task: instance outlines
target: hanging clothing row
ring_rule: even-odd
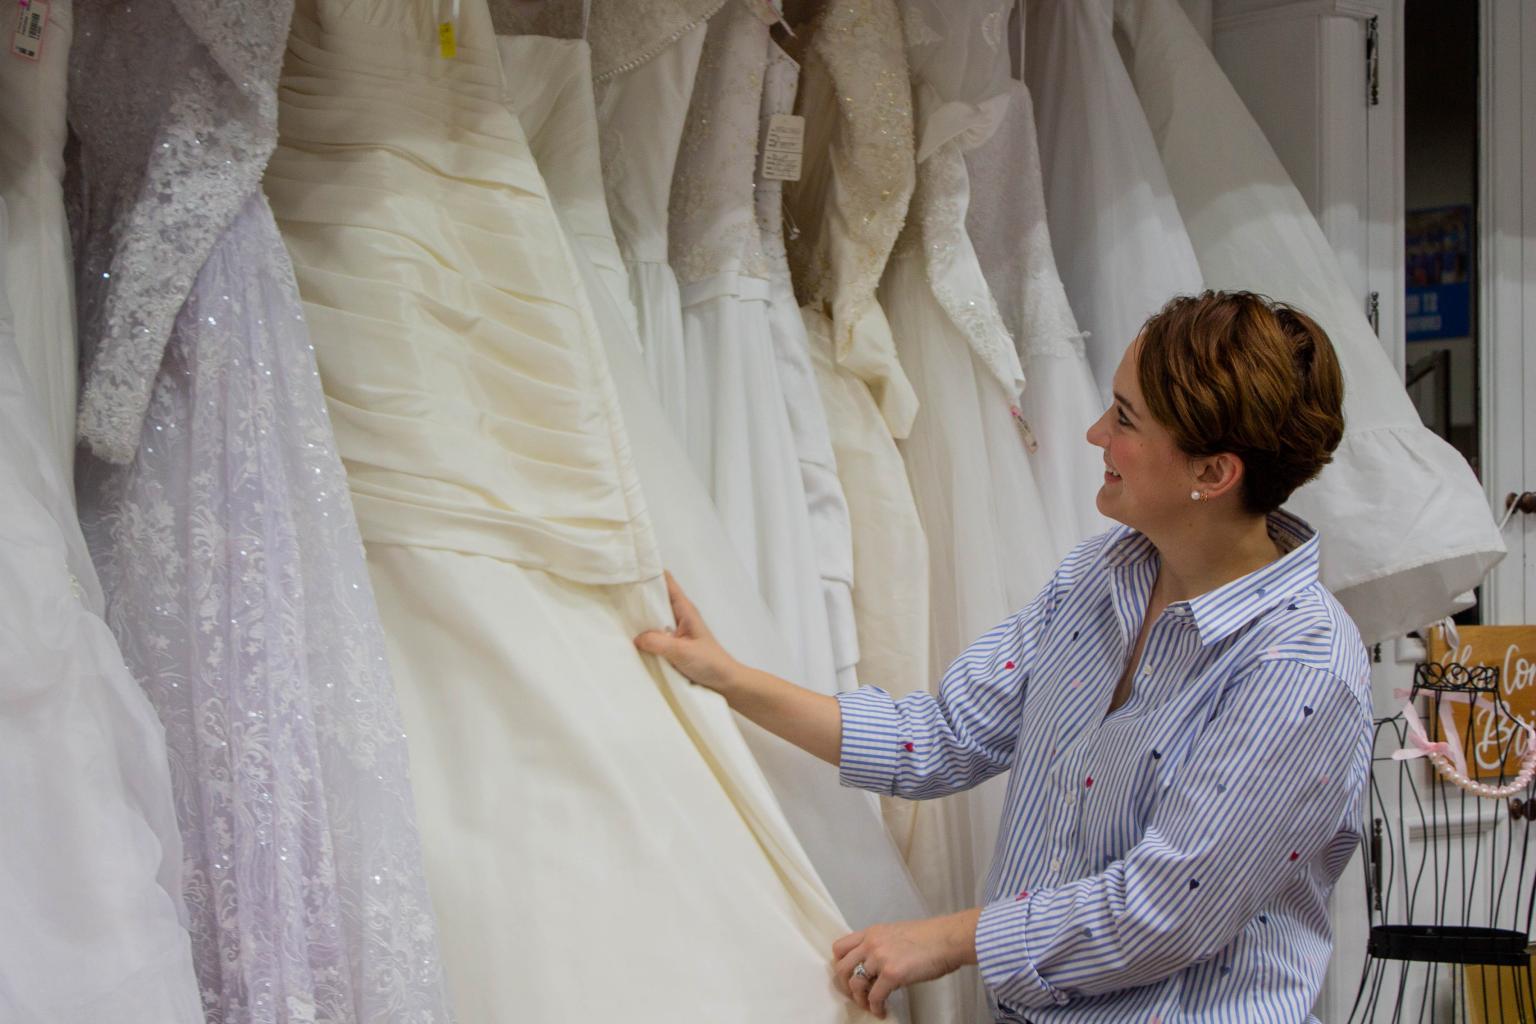
[[[851,928],[976,906],[984,891],[1008,780],[921,804],[844,789],[828,766],[747,722],[630,641],[673,622],[662,570],[679,578],[734,656],[828,695],[873,684],[898,695],[933,686],[969,642],[1029,602],[1067,551],[1109,525],[1094,508],[1102,460],[1083,438],[1140,323],[1172,295],[1211,287],[1255,289],[1309,309],[1331,334],[1346,369],[1348,434],[1333,463],[1294,503],[1323,534],[1323,575],[1372,641],[1441,616],[1503,550],[1470,469],[1420,423],[1339,280],[1317,224],[1175,0],[647,0],[622,3],[573,0],[28,0],[14,51],[0,59],[7,147],[0,155],[0,486],[6,495],[0,726],[6,755],[3,901],[19,924],[0,945],[0,1015],[11,1021],[406,1024],[604,1019],[852,1022],[867,1019],[828,983],[831,944]],[[910,1024],[972,1024],[996,1013],[973,970],[902,992],[892,1010]]]

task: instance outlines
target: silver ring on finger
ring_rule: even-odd
[[[854,967],[852,973],[851,978],[859,978],[869,980],[870,976],[863,961],[859,961]]]

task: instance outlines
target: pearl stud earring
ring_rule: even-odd
[[[1199,490],[1194,490],[1190,492],[1190,497],[1192,501],[1199,501],[1204,500],[1204,496]]]

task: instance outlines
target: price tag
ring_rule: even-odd
[[[797,182],[801,176],[804,145],[805,120],[801,116],[789,114],[777,114],[770,117],[764,140],[761,171],[764,179]]]
[[[35,63],[39,60],[46,26],[50,0],[32,0],[21,3],[11,46],[12,55]]]
[[[1019,430],[1027,451],[1031,454],[1038,453],[1038,442],[1029,423],[1017,405],[1010,405],[1010,412]]]

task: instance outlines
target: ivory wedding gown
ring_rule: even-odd
[[[576,234],[572,212],[589,207],[592,196],[601,197],[594,136],[589,146],[551,146],[552,140],[576,138],[591,122],[590,101],[569,69],[578,63],[582,44],[576,41],[502,37],[500,44],[509,80],[508,102],[518,114],[567,232],[578,264],[589,277],[588,289],[614,376],[642,492],[667,498],[648,507],[662,559],[706,615],[711,627],[738,659],[783,676],[791,672],[793,660],[734,549],[707,493],[690,467],[638,365],[635,348],[618,311],[605,304],[604,294],[590,285],[600,276],[587,244],[598,232]],[[742,720],[748,741],[780,800],[784,813],[839,906],[856,927],[923,914],[923,908],[865,795],[842,787],[824,763]],[[551,82],[570,82],[551,103]]]
[[[712,16],[671,193],[670,260],[682,284],[687,416],[686,448],[742,558],[796,657],[795,679],[825,694],[837,687],[832,641],[798,450],[778,372],[772,325],[770,261],[761,241],[754,200],[761,107],[766,76],[775,47],[763,22],[743,3],[732,0]]]
[[[1270,145],[1175,0],[1118,0],[1116,16],[1129,44],[1130,70],[1207,282],[1213,287],[1251,289],[1293,304],[1315,317],[1330,336],[1345,375],[1345,438],[1318,479],[1295,493],[1287,507],[1313,524],[1322,536],[1321,578],[1349,613],[1367,643],[1386,640],[1450,614],[1459,596],[1478,584],[1505,551],[1479,482],[1457,451],[1423,425],[1363,313],[1358,297],[1347,292],[1334,252]]]
[[[855,1016],[826,979],[826,949],[843,924],[792,837],[722,705],[631,645],[634,633],[669,622],[659,562],[586,292],[505,90],[535,86],[504,77],[484,0],[462,5],[455,58],[439,56],[434,3],[358,5],[308,0],[296,12],[281,94],[281,142],[266,181],[295,262],[397,672],[449,984],[462,1020],[594,1020],[620,1013],[628,1020],[844,1021]]]
[[[1108,406],[1114,370],[1146,319],[1175,295],[1199,293],[1205,285],[1146,118],[1114,43],[1110,0],[1033,0],[1027,3],[1023,71],[1035,104],[1047,212],[1058,270],[1079,326],[1086,332],[1085,346],[1103,409]]]

